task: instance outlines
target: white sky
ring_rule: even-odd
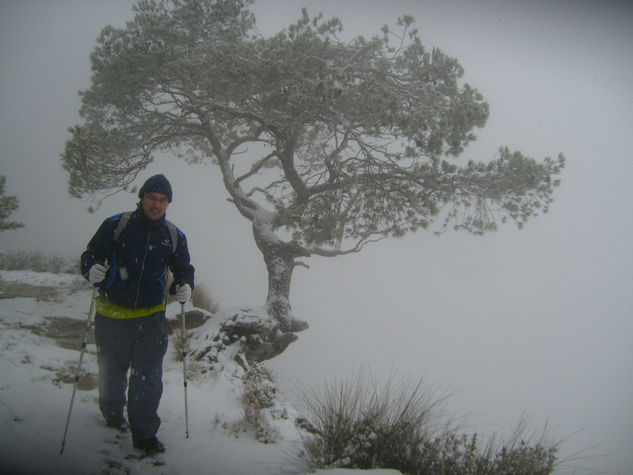
[[[438,238],[423,232],[400,240],[383,241],[357,255],[335,259],[311,258],[310,269],[296,269],[291,297],[295,314],[312,325],[284,354],[271,363],[283,380],[317,381],[329,373],[348,374],[364,365],[380,375],[392,370],[448,389],[454,410],[473,415],[469,420],[477,430],[505,430],[524,413],[537,425],[546,421],[560,437],[575,433],[563,448],[572,451],[600,444],[590,453],[605,455],[579,464],[615,473],[633,473],[633,199],[633,163],[630,147],[633,137],[633,1],[560,1],[266,0],[255,5],[259,28],[266,35],[299,18],[301,6],[341,18],[347,35],[371,35],[403,13],[412,13],[426,47],[437,46],[459,59],[465,70],[465,80],[482,93],[492,109],[488,124],[464,156],[484,160],[505,144],[538,159],[564,152],[568,164],[550,214],[534,219],[522,232],[510,227],[482,238],[450,233]],[[70,199],[59,158],[68,135],[65,130],[78,121],[79,90],[89,87],[89,55],[103,25],[122,26],[131,16],[131,2],[120,0],[0,0],[0,174],[7,176],[6,192],[20,198],[20,209],[11,218],[24,223],[25,229],[0,233],[0,250],[39,250],[65,256],[78,256],[103,218],[136,205],[132,195],[113,196],[94,216],[84,211],[89,204]],[[161,158],[142,178],[161,171],[171,179],[175,198],[167,214],[186,232],[199,277],[225,306],[263,303],[267,286],[264,265],[251,237],[250,227],[226,201],[218,171],[211,167],[190,167]]]

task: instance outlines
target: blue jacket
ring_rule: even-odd
[[[139,207],[132,215],[115,243],[114,235],[121,213],[111,217],[104,221],[88,244],[87,249],[81,256],[81,272],[87,278],[89,269],[96,263],[109,265],[105,280],[100,285],[100,294],[112,303],[129,308],[144,308],[156,306],[164,302],[166,293],[166,275],[167,267],[171,268],[174,278],[172,293],[175,285],[187,283],[194,288],[194,268],[190,263],[190,257],[184,233],[178,229],[178,241],[176,249],[173,253],[170,233],[164,218],[155,223],[146,218]]]

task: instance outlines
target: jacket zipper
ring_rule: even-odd
[[[149,248],[151,239],[151,227],[149,227],[147,235],[147,240],[144,254],[142,262],[141,269],[138,280],[135,304],[135,308],[138,308],[138,305],[140,297],[140,288],[142,279],[144,272],[145,264],[148,253]]]

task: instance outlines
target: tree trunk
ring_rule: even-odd
[[[294,243],[286,243],[276,238],[270,229],[263,229],[254,222],[253,227],[254,236],[258,247],[262,253],[268,272],[268,292],[266,304],[269,315],[279,322],[280,328],[283,332],[294,332],[303,330],[307,327],[307,323],[295,319],[293,315],[289,300],[292,273],[295,265],[295,259],[300,256],[308,256],[307,251]]]

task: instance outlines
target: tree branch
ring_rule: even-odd
[[[273,151],[253,164],[250,171],[239,177],[237,177],[234,183],[235,186],[239,186],[241,182],[258,173],[267,162],[272,158],[277,156],[276,151]]]

